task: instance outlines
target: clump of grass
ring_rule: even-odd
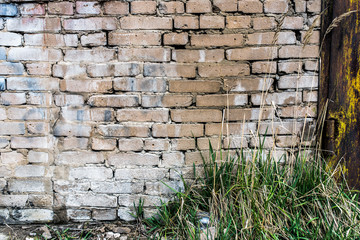
[[[239,151],[236,156],[232,156],[225,151],[220,152],[218,157],[210,145],[210,156],[209,161],[203,161],[204,176],[200,176],[191,184],[183,180],[185,187],[185,192],[176,192],[173,200],[158,207],[158,213],[145,221],[151,234],[155,238],[165,237],[169,239],[204,239],[204,233],[206,238],[208,231],[201,228],[198,216],[200,212],[207,212],[210,217],[210,222],[206,229],[215,229],[215,236],[210,236],[208,239],[253,239],[358,239],[360,235],[360,209],[357,196],[354,192],[348,190],[344,181],[335,178],[335,172],[340,171],[340,167],[331,170],[323,159],[316,157],[309,158],[298,154],[294,159],[284,159],[277,161],[271,157],[271,153],[266,154],[261,145],[258,150],[251,152],[250,156],[243,151]]]

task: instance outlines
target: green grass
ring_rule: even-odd
[[[197,176],[196,180],[190,183],[184,180],[185,192],[175,192],[173,200],[158,207],[158,212],[155,216],[143,220],[147,227],[149,235],[153,238],[165,237],[169,239],[199,239],[206,234],[210,240],[209,230],[215,230],[215,239],[356,239],[360,239],[360,210],[357,196],[354,191],[347,190],[345,180],[341,176],[340,167],[330,170],[325,161],[319,157],[304,157],[299,154],[292,159],[284,159],[280,162],[272,158],[270,154],[266,154],[262,147],[248,154],[240,150],[235,157],[230,155],[225,151],[220,151],[217,156],[210,144],[210,160],[204,162],[202,167],[204,172],[204,176]],[[201,230],[198,215],[201,211],[210,214],[210,223],[207,229]]]

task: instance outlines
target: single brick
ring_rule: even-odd
[[[26,160],[23,154],[16,152],[3,152],[1,155],[1,160],[2,164],[11,166],[14,165],[18,166],[19,165],[23,165],[27,164]]]
[[[104,207],[106,208],[117,207],[117,197],[115,196],[111,196],[103,194],[93,194],[90,193],[86,194],[71,194],[66,196],[66,206],[73,207],[87,207],[85,206],[94,207]]]
[[[23,75],[24,73],[24,67],[22,63],[5,62],[1,62],[0,65],[0,75]],[[3,88],[2,90],[4,90]]]
[[[166,62],[170,61],[171,50],[168,48],[119,48],[118,53],[118,59],[121,61],[132,61],[151,62]]]
[[[53,76],[67,79],[79,79],[86,78],[87,74],[86,71],[86,67],[82,65],[78,64],[70,63],[62,63],[54,65],[53,66]]]
[[[27,166],[19,166],[15,168],[15,177],[23,178],[34,177],[44,177],[45,173],[45,167],[43,166],[29,165],[25,165]]]
[[[243,35],[241,34],[221,34],[223,35],[217,34],[204,34],[200,35],[191,35],[191,44],[192,46],[201,47],[215,47],[234,46],[242,46],[243,44]]]
[[[62,54],[61,50],[57,49],[36,48],[30,47],[26,47],[22,48],[18,47],[14,47],[9,50],[8,55],[8,60],[13,61],[24,61],[28,60],[33,61],[58,61],[62,60]]]
[[[54,97],[55,101],[55,105],[58,106],[70,106],[68,105],[76,106],[80,106],[84,104],[84,100],[83,96],[79,95],[55,95]]]
[[[170,143],[168,139],[146,139],[145,141],[144,150],[155,151],[168,151],[170,147]]]
[[[59,47],[67,45],[65,44],[64,35],[58,34],[53,34],[45,33],[43,34],[26,34],[24,35],[25,43],[26,46],[46,46]]]
[[[0,45],[3,46],[20,46],[22,43],[22,38],[21,34],[14,33],[8,32],[0,32]]]
[[[289,7],[288,5],[288,1],[286,0],[265,0],[264,3],[264,12],[267,13],[285,13],[287,12]]]
[[[74,92],[82,92],[95,93],[93,92],[104,93],[109,92],[112,88],[112,81],[110,80],[63,80],[65,81],[60,81],[60,87],[61,91]]]
[[[88,101],[89,106],[102,107],[126,107],[135,106],[139,105],[139,96],[137,95],[98,95],[94,96],[91,96]]]
[[[27,121],[26,126],[28,130],[28,133],[33,134],[38,134],[49,133],[50,131],[50,125],[49,123],[37,122],[28,122]]]
[[[258,61],[260,62],[256,62],[252,63],[252,73],[264,73],[275,74],[277,71],[277,66],[276,62],[262,61]]]
[[[318,71],[319,69],[319,65],[318,61],[305,61],[305,70],[314,71]]]
[[[315,104],[318,100],[318,92],[316,91],[303,91],[303,101],[306,102],[315,102]]]
[[[141,180],[160,180],[164,178],[168,175],[168,170],[159,168],[155,168],[147,169],[142,168],[138,169],[116,169],[115,172],[115,179],[132,181],[136,179]]]
[[[227,12],[235,12],[237,11],[237,7],[238,3],[237,0],[213,0],[213,2],[214,6],[220,9],[220,11]]]
[[[94,2],[80,1],[76,1],[76,12],[80,14],[100,14],[101,12],[101,10],[98,2]]]
[[[6,105],[21,105],[26,103],[26,97],[25,93],[12,93],[6,92],[8,93],[1,93],[0,97],[1,101],[1,104]]]
[[[130,2],[131,15],[132,14],[156,14],[157,6],[157,5],[156,1],[132,1],[134,2]]]
[[[49,14],[66,15],[73,15],[74,13],[73,9],[74,5],[72,2],[49,2],[48,5],[48,12]]]
[[[269,120],[274,118],[275,116],[275,112],[274,108],[270,107],[264,107],[260,108],[248,108],[234,109],[230,109],[226,112],[225,117],[226,120],[233,121],[254,120],[260,120],[258,119],[265,120]]]
[[[304,47],[300,46],[282,46],[279,51],[279,58],[318,58],[319,54],[319,46],[318,46],[309,45]]]
[[[290,73],[301,73],[303,69],[303,62],[297,61],[292,61],[290,62],[279,62],[278,64],[279,72]]]
[[[209,150],[210,148],[210,143],[213,149],[218,149],[223,148],[221,139],[218,138],[220,137],[215,137],[211,138],[198,138],[197,141],[197,148],[200,150]]]
[[[157,77],[182,77],[191,78],[196,76],[196,68],[194,65],[166,64],[145,64],[144,67],[144,76]]]
[[[105,33],[93,33],[95,34],[90,34],[81,36],[80,41],[82,46],[101,46],[106,45],[107,42]]]
[[[171,110],[171,119],[175,122],[221,122],[222,118],[222,113],[220,110],[214,109],[195,109],[193,110]]]
[[[51,64],[46,62],[41,62],[37,63],[30,63],[26,64],[27,72],[30,75],[46,75],[50,76],[51,74]]]
[[[200,18],[200,28],[203,29],[221,29],[225,28],[225,18],[222,16],[213,16],[201,15]]]
[[[89,137],[90,135],[91,130],[91,126],[89,126],[82,124],[78,124],[61,122],[57,122],[55,126],[54,127],[53,132],[54,136],[80,136]]]
[[[276,146],[279,147],[291,147],[293,148],[299,145],[300,144],[300,140],[298,136],[276,136]]]
[[[204,125],[202,124],[154,124],[152,127],[152,133],[154,137],[196,137],[203,136],[204,134]]]
[[[12,137],[11,140],[11,148],[51,148],[52,144],[48,137]]]
[[[307,11],[311,13],[319,13],[321,10],[321,1],[319,0],[309,0],[307,3]]]
[[[59,80],[54,78],[39,78],[19,77],[10,77],[12,78],[7,78],[7,89],[10,90],[16,90],[43,91],[50,91],[54,90],[54,91],[59,89]]]
[[[212,11],[212,5],[210,1],[208,0],[188,0],[186,3],[186,12],[189,13],[207,13]]]
[[[205,132],[207,136],[220,135],[234,135],[241,136],[244,134],[251,134],[255,132],[256,132],[256,123],[252,122],[248,122],[246,123],[228,123],[224,124],[220,123],[209,123],[205,125]]]
[[[160,167],[171,168],[184,166],[185,163],[184,154],[180,152],[167,152],[162,154],[162,159]]]
[[[219,91],[222,84],[218,81],[210,81],[190,80],[170,80],[169,83],[169,91],[172,92],[187,92],[191,93],[195,92],[214,93]]]
[[[115,59],[115,50],[111,49],[101,48],[93,48],[95,49],[74,50],[65,50],[65,52],[64,61],[79,62],[107,62]]]
[[[199,18],[196,16],[175,16],[174,19],[174,28],[179,29],[198,29],[199,27]]]
[[[88,109],[83,108],[79,109],[80,108],[63,107],[61,111],[61,116],[64,120],[75,121],[81,121],[79,122],[88,121],[93,121],[108,122],[113,120],[114,118],[112,109],[104,108],[86,108]]]
[[[118,147],[120,151],[142,151],[144,144],[142,139],[136,138],[120,138],[118,141]]]
[[[224,50],[220,49],[215,49],[213,50],[173,50],[172,53],[172,59],[178,62],[221,62],[224,58]]]
[[[312,31],[310,35],[309,34],[307,31],[302,31],[301,34],[301,42],[305,44],[305,43],[308,44],[319,44],[320,40],[320,31]]]
[[[173,107],[190,106],[192,103],[192,96],[190,95],[179,95],[167,94],[165,95],[143,95],[142,98],[142,106],[145,107]]]
[[[129,4],[128,2],[116,1],[108,1],[104,3],[104,13],[106,14],[123,15],[128,14],[129,12]]]
[[[216,94],[214,95],[197,95],[196,100],[196,106],[242,106],[247,104],[248,102],[248,95],[244,94]]]
[[[139,74],[141,70],[139,64],[135,63],[115,63],[113,64],[93,64],[88,66],[87,69],[88,72],[91,77],[99,77],[118,76],[135,76]]]
[[[295,0],[294,2],[295,6],[295,10],[297,13],[301,13],[306,12],[306,4],[307,4],[306,0]]]
[[[232,29],[245,29],[250,28],[251,24],[251,17],[249,16],[227,16],[226,19],[226,27]]]
[[[273,17],[257,17],[253,18],[253,28],[256,30],[264,30],[273,29],[275,28],[277,24],[275,18]]]
[[[267,95],[263,96],[263,94],[252,94],[251,97],[251,102],[255,105],[263,105],[261,104],[270,105],[274,104],[277,105],[288,105],[299,104],[301,101],[301,94],[296,92],[283,92],[281,93],[268,93]]]
[[[28,156],[27,156],[29,163],[48,163],[49,161],[49,154],[45,152],[41,152],[33,151],[32,150],[28,152]]]
[[[272,32],[267,32],[265,33],[257,33],[249,34],[247,39],[246,44],[251,45],[259,45],[288,44],[295,44],[296,42],[296,37],[294,32],[280,32],[276,34]]]
[[[3,135],[21,135],[25,134],[25,127],[24,123],[14,122],[0,122],[0,134]]]
[[[166,88],[166,79],[162,78],[118,78],[114,79],[114,89],[117,90],[123,91],[140,92],[165,92]]]
[[[161,14],[171,14],[184,13],[185,9],[184,7],[184,3],[183,2],[175,1],[170,1],[168,2],[160,2],[158,9]]]
[[[3,207],[25,207],[28,201],[28,195],[5,195],[1,194],[0,197],[0,206]]]
[[[282,29],[286,29],[295,30],[303,29],[304,27],[304,18],[302,17],[285,17],[282,25],[281,26]]]
[[[54,32],[58,32],[61,30],[60,19],[58,18],[41,18],[29,17],[26,17],[22,18],[12,18],[8,19],[6,23],[7,29],[8,31],[13,32],[42,32],[47,31]]]
[[[171,149],[174,150],[180,151],[183,150],[194,150],[196,148],[195,143],[195,139],[187,138],[181,138],[177,139],[172,139],[171,142]]]
[[[45,15],[45,4],[31,3],[20,4],[19,8],[21,15]]]
[[[80,149],[85,150],[88,148],[89,140],[88,138],[83,138],[69,137],[65,137],[63,141],[63,146],[64,150],[71,150]]]
[[[263,3],[258,0],[241,0],[239,1],[238,2],[238,10],[239,12],[248,13],[262,13],[263,11]]]
[[[270,60],[276,58],[277,58],[277,48],[275,47],[245,47],[247,48],[235,49],[230,49],[226,51],[226,56],[228,60]]]
[[[78,168],[74,168],[70,169],[69,176],[70,179],[82,179],[101,180],[105,180],[113,177],[113,173],[112,169],[107,168],[103,167],[80,167]]]
[[[101,135],[109,137],[148,137],[149,133],[149,126],[143,124],[143,125],[128,124],[124,125],[114,124],[112,125],[99,125],[98,129],[99,129],[100,136]]]
[[[64,152],[60,153],[56,161],[56,164],[65,165],[79,166],[87,164],[96,164],[103,163],[104,161],[104,157],[102,153],[86,151],[73,151],[69,152]]]
[[[182,33],[165,33],[163,36],[163,40],[165,45],[186,45],[188,42],[188,33],[184,33],[184,32]]]
[[[14,4],[6,4],[2,3],[1,5],[0,3],[0,16],[5,16],[7,17],[16,16],[18,12],[17,6]]]
[[[110,32],[109,35],[109,45],[123,45],[127,46],[132,45],[138,46],[149,45],[160,45],[161,43],[161,34],[156,32],[136,32],[131,33],[115,32]]]
[[[117,120],[120,122],[128,121],[137,122],[167,122],[169,116],[169,112],[170,111],[161,109],[157,110],[153,110],[135,109],[120,109],[122,110],[117,110]]]
[[[212,64],[204,65],[200,65],[198,69],[198,72],[201,77],[208,77],[212,78],[215,77],[221,77],[240,76],[249,75],[250,73],[250,69],[248,64],[244,64],[238,63],[240,64],[216,64],[218,65]]]
[[[69,47],[77,47],[78,45],[78,36],[75,34],[68,34],[64,35],[64,37],[65,45]]]
[[[113,193],[118,194],[123,194],[140,193],[143,191],[143,187],[144,189],[143,183],[136,183],[124,182],[117,181],[113,182],[91,182],[91,190],[97,193],[105,193],[109,194]]]
[[[293,88],[298,89],[305,88],[309,88],[313,89],[318,87],[318,76],[315,75],[311,76],[306,75],[296,76],[298,75],[293,76],[289,75],[291,76],[281,76],[279,81],[278,82],[278,88],[281,89],[289,89]]]
[[[43,108],[26,108],[10,107],[12,108],[8,108],[7,113],[8,119],[13,120],[44,120],[49,119],[49,115],[47,111]]]
[[[306,106],[293,106],[283,107],[279,109],[279,116],[285,118],[316,118],[317,116],[317,106],[312,104],[310,104]]]
[[[155,154],[131,153],[119,153],[114,155],[110,155],[108,161],[109,164],[116,167],[117,168],[122,168],[130,166],[157,166],[159,163],[159,156]]]
[[[109,30],[113,30],[117,29],[117,20],[116,18],[108,17],[93,17],[89,18],[69,19],[64,19],[63,23],[63,27],[65,30],[74,31],[90,31]]]
[[[143,16],[127,16],[120,19],[120,25],[122,29],[140,29],[153,30],[157,29],[162,30],[171,30],[172,28],[172,20],[171,18],[163,17]]]

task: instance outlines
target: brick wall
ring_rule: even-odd
[[[140,197],[144,198],[146,208],[167,199],[171,191],[158,180],[163,181],[180,190],[179,172],[191,179],[193,163],[200,163],[201,159],[196,147],[207,152],[209,138],[215,147],[224,144],[234,150],[240,146],[253,148],[259,145],[255,132],[268,135],[265,143],[267,148],[275,148],[281,153],[288,153],[300,140],[304,127],[311,128],[316,117],[317,98],[320,0],[232,0],[132,1],[45,1],[13,0],[0,3],[0,191],[0,222],[16,223],[59,220],[68,221],[130,219],[129,209]],[[257,122],[262,108],[262,123]],[[262,101],[263,91],[268,92]],[[309,144],[306,137],[302,144]]]

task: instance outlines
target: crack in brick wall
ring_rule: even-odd
[[[266,149],[276,148],[278,156],[294,152],[293,146],[299,144],[303,127],[313,129],[316,116],[318,79],[319,23],[321,0],[261,0],[101,1],[47,1],[14,0],[0,3],[0,221],[7,223],[132,219],[129,213],[134,202],[143,197],[147,216],[154,212],[153,206],[170,198],[171,192],[160,180],[177,189],[182,189],[179,173],[187,179],[192,179],[192,166],[202,162],[198,148],[206,153],[209,148],[209,139],[214,146],[229,146],[231,153],[240,147],[253,148],[259,145],[255,132],[268,135],[265,141]],[[307,30],[314,26],[308,45],[304,46]],[[262,123],[258,119],[262,107]],[[262,102],[264,90],[268,92]],[[309,144],[309,139],[305,139],[304,145]]]

